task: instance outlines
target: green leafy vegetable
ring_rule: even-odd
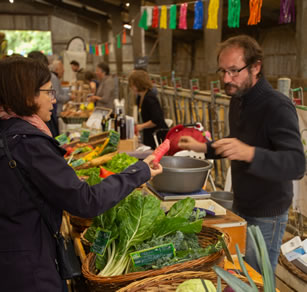
[[[138,160],[137,158],[127,155],[129,154],[123,153],[118,153],[108,162],[104,165],[105,168],[116,173],[119,173],[126,169],[129,166],[137,162]]]

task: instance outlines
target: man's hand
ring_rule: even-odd
[[[153,159],[154,161],[155,157],[154,155],[150,155],[143,160],[148,166],[149,166],[151,174],[151,177],[153,177],[161,173],[162,173],[163,169],[161,165],[161,164],[156,165],[156,167],[153,163]]]
[[[192,150],[196,152],[200,152],[205,153],[207,150],[207,145],[204,143],[200,142],[193,138],[189,136],[182,136],[179,141],[178,143],[178,147],[184,150]]]
[[[212,147],[215,148],[215,153],[231,160],[234,160],[250,162],[253,160],[255,153],[255,147],[246,144],[239,140],[235,138],[225,138],[212,143]]]
[[[93,95],[89,97],[88,96],[88,101],[92,102],[96,102],[97,101],[102,100],[102,97]]]

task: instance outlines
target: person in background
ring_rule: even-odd
[[[11,155],[22,172],[31,189],[42,200],[42,204],[54,225],[59,229],[62,221],[62,211],[65,210],[74,215],[86,218],[94,217],[113,207],[135,189],[152,177],[162,172],[162,167],[152,168],[153,155],[146,157],[143,161],[139,161],[129,167],[121,173],[110,176],[94,186],[90,186],[85,182],[80,180],[64,158],[65,151],[51,135],[50,131],[45,123],[49,121],[55,100],[50,80],[51,74],[47,66],[36,60],[28,58],[8,58],[0,61],[0,132],[6,137]],[[0,178],[1,192],[0,217],[0,271],[1,291],[20,292],[64,292],[63,282],[57,270],[56,261],[56,245],[55,240],[48,229],[30,195],[19,180],[14,169],[9,167],[9,160],[4,151],[0,148],[0,164],[1,174]]]
[[[84,82],[90,86],[91,93],[94,95],[96,94],[96,91],[99,85],[99,83],[96,79],[96,74],[90,71],[85,71],[84,74]]]
[[[153,149],[155,149],[156,145],[153,137],[153,133],[157,130],[162,129],[168,129],[164,119],[164,114],[159,101],[156,94],[152,89],[152,83],[149,77],[148,73],[143,70],[135,70],[131,72],[128,78],[128,82],[129,86],[135,95],[137,95],[137,103],[139,114],[139,122],[136,126],[137,132],[143,131],[143,144],[149,146]],[[166,132],[162,133],[158,133],[158,140],[164,140]]]
[[[57,116],[59,117],[63,109],[63,105],[70,100],[70,98],[68,94],[69,93],[64,91],[61,85],[61,80],[63,76],[64,72],[64,68],[63,64],[61,60],[53,60],[52,64],[50,66],[51,72],[55,74],[51,76],[51,80],[53,88],[56,92],[57,112]]]
[[[110,77],[110,70],[108,64],[102,62],[97,65],[96,70],[96,75],[99,82],[99,85],[97,89],[96,94],[90,97],[89,100],[93,102],[95,102],[96,106],[100,106],[114,110],[115,87],[114,81],[112,77],[111,75]]]
[[[59,135],[59,131],[57,115],[57,105],[58,104],[54,103],[51,117],[50,121],[46,122],[47,125],[51,132],[53,137],[55,137]],[[46,56],[42,53],[39,51],[33,51],[28,54],[28,58],[36,59],[37,60],[41,62],[47,66],[49,66],[48,60]],[[52,82],[52,80],[56,80],[58,78],[53,74],[55,73],[51,73],[51,84]],[[52,84],[52,88],[54,88],[54,85]]]
[[[85,73],[83,68],[80,68],[80,63],[75,60],[71,61],[70,64],[73,72],[75,72],[76,76],[76,78],[77,82],[78,80],[82,80],[82,82],[85,78]]]
[[[288,211],[292,202],[293,194],[292,180],[301,178],[305,171],[305,158],[298,125],[298,119],[295,107],[288,97],[273,89],[263,75],[263,52],[257,41],[248,36],[240,35],[229,39],[220,44],[217,57],[218,65],[218,73],[223,81],[226,94],[231,96],[229,114],[230,136],[211,143],[202,144],[189,137],[182,137],[178,145],[180,148],[206,153],[206,159],[227,158],[231,160],[231,168],[232,184],[234,195],[233,210],[247,221],[248,225],[255,225],[259,227],[265,240],[271,264],[274,272],[276,267],[282,241],[288,219]],[[247,263],[260,272],[250,238],[247,235],[247,243],[245,257]]]

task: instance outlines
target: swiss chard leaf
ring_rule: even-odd
[[[186,198],[178,201],[170,208],[170,209],[167,214],[167,217],[177,217],[184,218],[188,219],[191,215],[195,206],[195,200],[189,197]]]

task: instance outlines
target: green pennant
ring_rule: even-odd
[[[176,20],[177,6],[175,5],[171,5],[170,10],[170,21],[169,25],[170,29],[176,29]]]
[[[117,48],[121,48],[121,41],[120,34],[119,34],[115,37],[117,37]]]
[[[104,44],[101,46],[102,50],[102,54],[104,57],[105,53],[105,45]]]
[[[147,22],[147,9],[145,8],[141,18],[138,25],[139,27],[144,29],[146,30],[148,29]]]

